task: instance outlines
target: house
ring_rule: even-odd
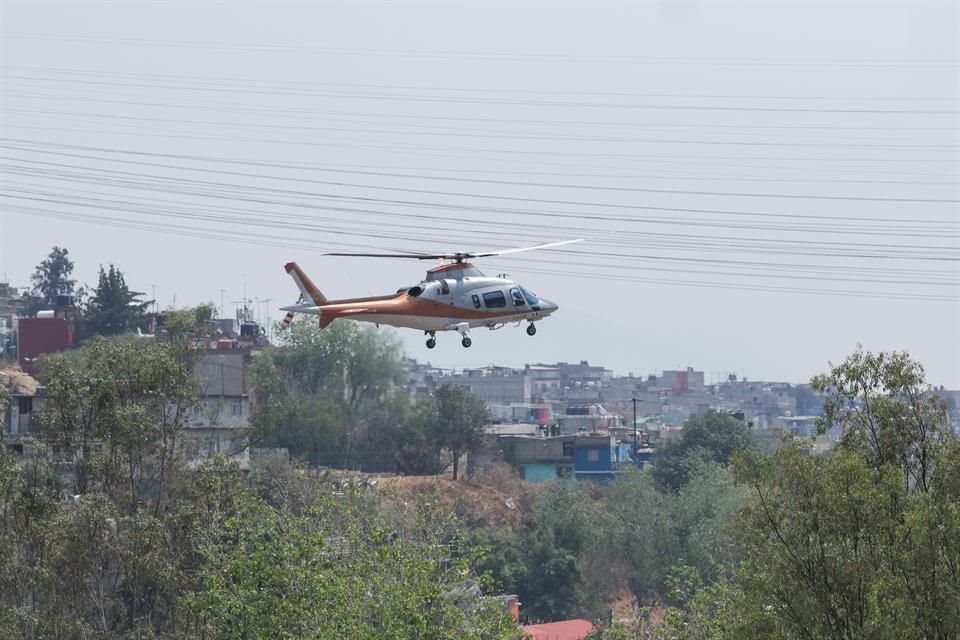
[[[498,444],[504,451],[505,458],[512,463],[519,472],[522,479],[535,483],[547,482],[551,480],[573,478],[576,436],[567,435],[551,437],[521,436],[502,436],[498,438]]]
[[[41,390],[38,381],[17,367],[0,367],[0,386],[6,388],[10,401],[5,411],[0,412],[0,424],[4,441],[14,443],[22,437],[36,433],[39,429],[38,417],[42,402]]]
[[[582,433],[576,435],[544,436],[500,436],[497,441],[506,459],[517,469],[524,480],[537,483],[558,479],[590,480],[604,482],[612,480],[621,470],[634,463],[630,454],[632,446],[629,442],[622,442],[607,433]]]
[[[582,431],[605,431],[622,426],[623,422],[621,416],[608,412],[601,404],[587,404],[583,405],[572,405],[567,407],[564,414],[557,417],[561,434],[575,434]]]
[[[618,442],[614,436],[604,433],[594,433],[592,434],[578,435],[575,440],[575,460],[574,471],[577,480],[589,480],[607,482],[612,481],[622,469],[633,463],[630,454],[631,444]]]
[[[247,456],[245,440],[250,425],[251,397],[246,373],[253,353],[248,349],[237,349],[231,348],[210,349],[200,355],[194,366],[194,374],[200,385],[200,406],[189,416],[184,433],[189,456],[197,461],[219,454]]]

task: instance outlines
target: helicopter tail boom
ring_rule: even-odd
[[[304,298],[312,300],[317,306],[327,304],[328,300],[320,291],[298,265],[296,262],[290,262],[285,265],[285,269],[291,276],[297,285]]]

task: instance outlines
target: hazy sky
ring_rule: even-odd
[[[477,263],[487,274],[507,273],[562,307],[531,339],[520,328],[474,331],[471,350],[449,333],[429,352],[420,333],[400,330],[409,355],[447,367],[589,360],[626,374],[692,365],[714,377],[729,371],[755,379],[805,380],[862,345],[871,350],[907,349],[925,364],[931,382],[960,388],[960,11],[958,3],[882,2],[391,3],[13,2],[0,2],[0,273],[21,287],[54,244],[69,248],[80,282],[94,284],[99,264],[117,264],[135,289],[156,293],[161,306],[225,300],[229,314],[244,292],[275,320],[298,293],[281,266],[295,258],[330,298],[382,294],[419,281],[429,263],[322,257],[323,251],[494,249],[583,236],[588,243]]]

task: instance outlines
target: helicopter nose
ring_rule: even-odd
[[[540,303],[541,309],[545,316],[553,313],[558,310],[559,306],[555,303],[541,298]]]

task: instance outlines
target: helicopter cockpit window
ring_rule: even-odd
[[[523,295],[528,305],[533,306],[539,304],[539,300],[537,296],[532,292],[526,289],[527,288],[520,287]]]
[[[448,295],[450,292],[450,290],[448,282],[446,279],[442,279],[441,281],[440,279],[441,287],[441,293],[444,295]]]
[[[506,306],[506,299],[502,291],[493,291],[495,292],[484,293],[483,296],[484,303],[487,308],[501,308]]]
[[[521,293],[518,288],[512,288],[510,291],[514,307],[515,306],[522,306],[526,303],[524,297]]]
[[[481,304],[479,296],[473,293],[472,297],[472,301],[475,308],[479,309],[481,306]]]

